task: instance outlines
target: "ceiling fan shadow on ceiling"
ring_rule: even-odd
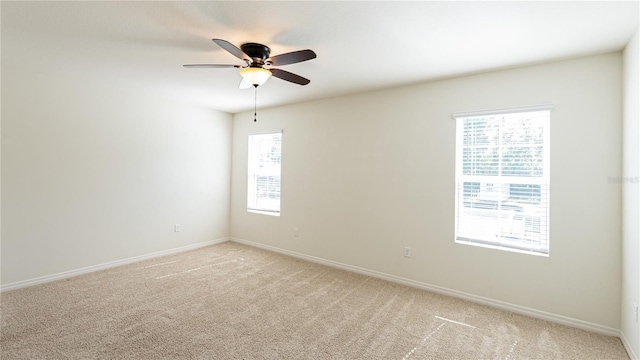
[[[223,39],[212,39],[212,41],[239,59],[246,63],[242,65],[222,64],[190,64],[182,65],[186,68],[238,68],[242,78],[239,88],[244,89],[253,86],[256,90],[256,104],[257,102],[257,87],[265,83],[272,76],[293,83],[300,85],[306,85],[310,83],[310,80],[296,74],[273,67],[292,64],[307,61],[316,58],[316,53],[308,49],[286,53],[270,57],[271,50],[268,46],[257,43],[246,43],[241,45],[240,48]],[[256,121],[255,116],[255,105],[254,108],[254,121]]]

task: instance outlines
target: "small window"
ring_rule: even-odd
[[[550,106],[515,110],[460,114],[455,115],[457,134],[456,143],[455,242],[545,255],[549,254],[549,180]]]
[[[249,135],[248,140],[248,174],[247,207],[248,211],[258,212],[273,215],[279,216],[280,212],[281,168],[281,159],[282,131],[279,132]]]

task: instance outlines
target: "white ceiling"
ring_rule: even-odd
[[[318,59],[281,67],[312,80],[308,86],[300,86],[273,78],[258,89],[258,107],[266,107],[426,81],[435,79],[623,49],[639,24],[640,13],[638,1],[622,2],[607,1],[601,2],[339,2],[317,1],[289,2],[11,2],[1,1],[2,72],[21,69],[87,81],[192,103],[232,113],[252,109],[254,104],[253,90],[238,90],[240,77],[236,69],[185,69],[181,65],[193,63],[242,63],[237,59],[214,44],[211,38],[223,38],[237,45],[247,42],[257,42],[270,46],[273,55],[301,49],[313,49]]]

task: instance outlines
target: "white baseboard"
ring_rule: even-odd
[[[620,331],[620,335],[619,337],[629,356],[631,360],[639,360],[638,355],[634,352],[625,335],[624,332]]]
[[[573,327],[606,335],[620,337],[621,331],[617,329],[560,315],[513,304],[442,287],[375,271],[304,254],[254,242],[238,238],[230,237],[231,241],[279,253],[325,265],[397,283],[438,293],[505,310]]]
[[[174,254],[225,242],[231,240],[227,237],[180,247],[147,254],[101,264],[86,267],[58,273],[12,283],[0,286],[0,292],[14,290],[35,285],[54,281],[72,277],[88,273],[102,270],[136,262]]]

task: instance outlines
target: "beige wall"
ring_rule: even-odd
[[[638,29],[625,50],[623,56],[624,71],[623,124],[623,177],[625,181],[622,185],[623,199],[622,286],[621,322],[621,332],[634,353],[636,358],[640,357],[640,325],[635,319],[634,303],[640,305],[640,185],[637,180],[640,175],[640,94],[639,88],[640,72],[639,46],[640,38]]]
[[[2,66],[2,234],[1,281],[3,285],[82,268],[228,237],[231,142],[232,122],[230,114],[173,103],[164,99],[156,99],[95,83],[89,83],[42,73],[26,71],[18,67]],[[181,223],[182,231],[175,234],[173,226]]]
[[[252,111],[234,115],[231,211],[231,237],[465,293],[578,320],[616,332],[620,325],[621,259],[621,188],[607,180],[621,173],[621,53],[609,54],[432,82],[424,84],[267,109],[258,109],[258,122],[254,124]],[[553,103],[551,137],[551,243],[549,258],[476,247],[454,243],[454,182],[455,126],[452,113],[465,111]],[[283,128],[282,214],[279,218],[246,212],[246,180],[247,134],[253,132]],[[404,246],[412,247],[412,258],[403,257]],[[292,228],[299,228],[300,236],[294,237]]]

